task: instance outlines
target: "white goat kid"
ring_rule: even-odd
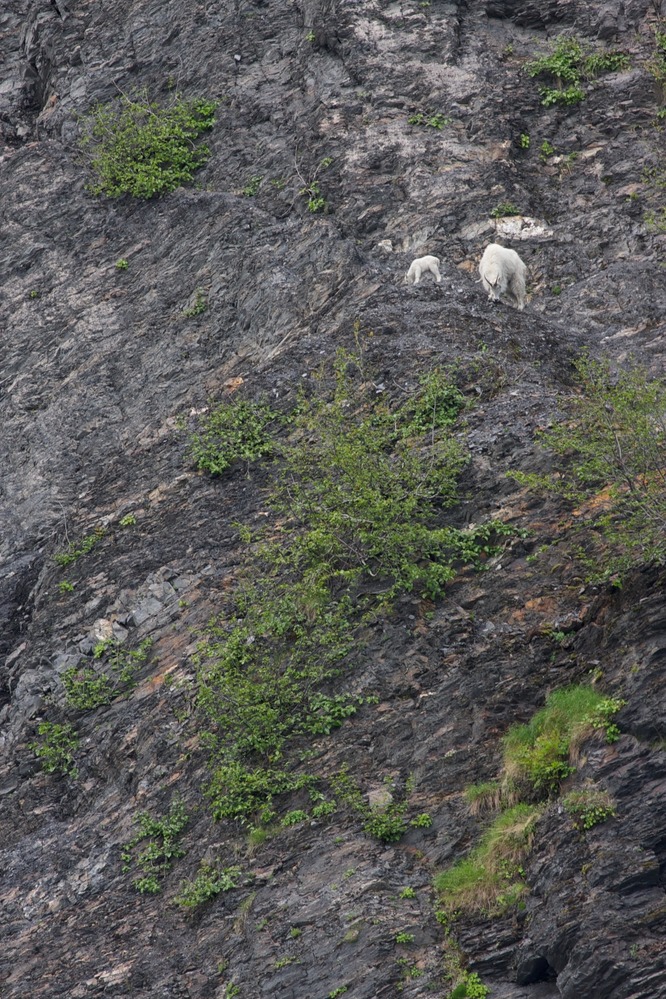
[[[525,286],[526,266],[519,256],[514,250],[503,247],[498,244],[492,243],[486,247],[480,262],[479,269],[483,286],[488,293],[488,299],[492,301],[499,301],[501,295],[506,295],[510,299],[514,301],[518,309],[522,311],[525,305],[526,291]]]
[[[432,255],[428,255],[413,260],[406,275],[407,282],[415,285],[419,283],[423,274],[429,272],[433,274],[437,283],[441,283],[441,275],[439,269],[440,259]]]

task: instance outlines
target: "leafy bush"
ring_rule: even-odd
[[[99,667],[73,666],[63,672],[62,679],[69,705],[79,710],[91,710],[109,703],[117,696],[128,693],[135,687],[135,675],[146,660],[153,643],[152,638],[145,638],[135,650],[128,649],[114,638],[97,643],[93,652],[93,659],[102,660],[106,671],[100,671]]]
[[[486,999],[490,992],[489,988],[482,983],[478,973],[463,972],[462,980],[460,981],[449,995],[447,999]]]
[[[466,405],[465,397],[452,381],[449,372],[437,367],[422,376],[419,381],[420,388],[415,397],[402,407],[401,415],[405,421],[402,431],[404,437],[433,433],[453,426]]]
[[[288,827],[292,825],[295,825],[308,820],[308,813],[300,809],[293,810],[284,815],[281,823],[283,827]]]
[[[435,876],[434,883],[445,920],[457,911],[499,913],[516,902],[525,889],[523,878],[522,862],[530,850],[536,822],[540,814],[540,808],[524,804],[518,804],[500,814],[486,831],[477,847],[467,856],[448,869]]]
[[[79,738],[71,724],[57,724],[44,721],[38,725],[38,734],[41,740],[29,743],[29,748],[41,761],[42,770],[47,773],[57,773],[74,778],[78,776],[73,754],[79,746]]]
[[[589,581],[603,581],[613,578],[619,584],[628,570],[650,564],[663,564],[666,560],[666,489],[666,388],[662,382],[650,379],[644,369],[634,368],[612,372],[609,361],[598,361],[584,356],[575,363],[583,394],[566,401],[567,418],[539,436],[539,442],[561,460],[561,471],[542,476],[511,472],[512,477],[534,489],[556,493],[577,505],[576,533],[582,540],[576,554],[587,568]]]
[[[612,799],[607,792],[586,788],[578,791],[573,791],[565,796],[562,802],[566,811],[570,816],[576,829],[582,832],[586,831],[616,815],[616,810]]]
[[[207,471],[214,475],[222,475],[235,461],[243,461],[248,464],[273,453],[276,444],[269,429],[279,421],[279,415],[264,403],[254,403],[247,400],[238,399],[217,405],[200,421],[200,429],[189,438],[189,454],[199,470]]]
[[[518,215],[522,214],[520,208],[509,202],[501,202],[491,210],[490,215],[493,218],[499,218]]]
[[[408,123],[412,125],[430,127],[437,130],[441,130],[452,122],[451,118],[439,112],[438,113],[430,114],[420,112],[412,115],[408,118]]]
[[[213,816],[217,819],[227,818],[245,822],[250,816],[259,815],[260,821],[269,822],[275,816],[272,807],[272,797],[306,788],[313,784],[313,778],[308,775],[292,774],[271,767],[259,766],[252,767],[230,757],[231,755],[222,754],[222,761],[215,765],[207,792],[213,803]]]
[[[629,58],[619,51],[591,52],[576,38],[559,35],[551,52],[527,63],[525,68],[530,77],[547,76],[555,80],[557,87],[539,86],[543,106],[563,105],[567,106],[576,104],[585,99],[585,93],[582,85],[583,79],[590,79],[602,73],[625,69],[629,66]]]
[[[392,803],[385,807],[372,807],[366,815],[363,825],[364,832],[384,843],[398,842],[402,837],[407,829],[405,814],[408,806],[408,802]]]
[[[177,801],[172,804],[168,815],[162,818],[154,818],[148,813],[139,813],[135,818],[140,830],[124,848],[122,854],[123,872],[128,872],[134,867],[140,875],[133,880],[134,887],[143,894],[153,894],[161,891],[161,880],[170,869],[173,861],[184,856],[186,851],[179,845],[179,838],[190,820],[183,802]],[[148,842],[141,851],[137,851],[137,846],[147,840]]]
[[[250,179],[245,187],[243,188],[242,193],[245,197],[254,197],[258,192],[264,177],[260,175],[253,175]]]
[[[185,909],[191,909],[203,904],[223,892],[229,891],[237,887],[242,873],[240,867],[229,867],[221,870],[214,865],[203,863],[193,881],[186,881],[181,884],[180,892],[174,899],[175,903]]]
[[[99,105],[83,120],[82,148],[91,150],[90,165],[97,178],[90,186],[92,193],[116,197],[126,194],[145,199],[171,191],[192,178],[194,171],[205,163],[211,153],[207,146],[194,144],[201,133],[214,127],[216,102],[201,98],[187,100],[177,97],[171,106],[165,108],[141,94],[132,99],[124,95],[117,104]]]
[[[439,370],[424,379],[414,400],[394,408],[378,395],[362,370],[362,358],[340,351],[330,376],[326,368],[292,416],[290,439],[281,443],[275,483],[266,501],[277,526],[258,538],[244,532],[248,545],[237,591],[231,595],[219,624],[212,625],[198,652],[199,706],[208,723],[214,761],[210,792],[215,816],[247,821],[271,807],[272,796],[298,788],[305,779],[273,766],[296,740],[329,733],[369,699],[339,691],[340,677],[360,653],[359,630],[394,603],[400,594],[415,591],[436,599],[462,563],[481,567],[485,558],[496,550],[495,539],[514,532],[496,521],[463,530],[446,524],[446,511],[457,503],[457,480],[468,459],[461,442],[449,430],[464,399]],[[397,839],[406,828],[402,805],[377,812],[361,812],[366,832],[386,841]]]
[[[410,825],[415,828],[428,828],[432,827],[432,820],[431,816],[427,813],[421,813],[414,818],[410,821]]]
[[[192,318],[202,314],[206,311],[208,304],[204,290],[201,288],[196,288],[194,299],[190,306],[183,310],[183,315],[187,318]]]
[[[53,557],[54,562],[61,567],[66,567],[77,560],[81,556],[89,553],[101,539],[106,535],[106,529],[100,526],[90,534],[86,536],[79,542],[71,542],[64,551],[56,554]]]

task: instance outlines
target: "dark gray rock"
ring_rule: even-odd
[[[559,418],[558,394],[572,387],[572,359],[584,346],[621,364],[629,355],[664,374],[664,238],[644,225],[661,195],[642,176],[664,160],[656,94],[648,71],[657,7],[646,0],[440,3],[247,0],[234,4],[188,0],[10,0],[0,13],[0,421],[0,867],[0,991],[11,999],[87,995],[222,998],[237,984],[242,996],[320,999],[345,986],[354,997],[447,995],[432,875],[470,850],[483,827],[463,802],[466,785],[497,776],[503,733],[538,710],[550,690],[602,670],[602,689],[624,699],[618,744],[586,743],[571,788],[593,783],[614,797],[618,816],[581,836],[556,802],[545,811],[526,870],[530,890],[525,911],[459,921],[454,930],[466,960],[499,999],[666,999],[664,952],[666,862],[663,575],[651,568],[610,592],[583,586],[573,565],[526,559],[543,539],[556,536],[565,513],[553,501],[527,495],[504,473],[511,468],[546,472],[549,458],[533,445],[536,430]],[[205,626],[220,610],[245,554],[232,524],[264,522],[266,471],[240,468],[215,481],[193,470],[178,423],[233,388],[287,408],[338,345],[353,349],[356,322],[365,338],[368,368],[384,392],[406,393],[433,364],[453,365],[477,402],[467,414],[470,461],[456,524],[498,515],[530,530],[481,574],[462,572],[434,608],[409,594],[391,617],[368,629],[367,654],[351,684],[380,698],[314,747],[325,774],[348,762],[364,794],[414,775],[414,806],[434,820],[388,848],[365,836],[352,813],[288,828],[252,851],[244,829],[211,820],[206,796],[207,758],[194,726],[193,658]],[[192,185],[150,202],[92,197],[79,140],[81,117],[94,105],[144,88],[159,101],[204,94],[220,100],[209,160]],[[577,108],[546,109],[522,65],[564,28],[630,51],[633,68],[592,82]],[[155,644],[131,694],[88,714],[69,711],[59,676],[93,649],[103,630],[133,649],[146,636]],[[185,800],[192,820],[182,839],[188,854],[172,867],[160,897],[137,894],[120,858],[143,810],[163,816],[176,796]],[[530,269],[530,301],[524,313],[487,304],[475,272],[482,249],[495,239],[517,248]],[[44,774],[28,746],[43,718],[76,725],[78,781]],[[243,867],[243,883],[187,917],[172,903],[182,880],[217,859]],[[407,289],[403,278],[413,256],[440,256],[443,284]],[[63,571],[51,556],[102,526],[106,532],[93,549]],[[491,215],[501,202],[513,202],[537,227],[510,230]],[[317,172],[327,212],[311,214],[300,192]],[[411,115],[450,117],[443,128],[408,123]],[[186,317],[199,288],[207,310]],[[568,632],[560,648],[546,636],[560,626]],[[253,198],[242,193],[254,176],[263,178]],[[414,934],[412,945],[395,944],[399,932]]]

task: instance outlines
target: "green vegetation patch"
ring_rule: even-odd
[[[63,672],[62,680],[66,693],[68,705],[79,710],[91,710],[109,703],[118,696],[129,693],[136,685],[135,676],[147,659],[153,642],[152,638],[145,638],[136,649],[129,649],[115,639],[110,639],[99,642],[93,650],[93,659],[98,661],[99,665],[92,667],[80,665],[71,667]]]
[[[184,856],[186,851],[180,846],[180,837],[188,824],[189,818],[184,803],[177,801],[171,804],[168,816],[156,818],[145,812],[136,815],[135,820],[139,827],[138,832],[122,851],[123,872],[134,872],[133,886],[143,894],[155,894],[161,890],[161,881],[171,868],[173,861]]]
[[[331,785],[338,801],[343,803],[353,812],[361,818],[363,831],[368,835],[384,843],[398,842],[407,830],[408,824],[406,816],[409,808],[409,800],[413,787],[413,779],[409,778],[405,783],[404,793],[401,798],[395,797],[395,782],[390,778],[385,779],[386,803],[370,805],[363,794],[358,783],[349,773],[346,765],[331,778]]]
[[[127,194],[144,199],[169,192],[193,178],[193,173],[206,162],[210,154],[208,146],[197,143],[199,136],[214,127],[217,102],[203,98],[185,99],[178,96],[168,107],[149,101],[145,93],[132,98],[123,95],[118,102],[97,106],[83,119],[81,145],[90,155],[90,166],[96,178],[89,186],[93,194],[117,197]]]
[[[174,899],[175,903],[185,909],[193,909],[216,897],[221,893],[229,891],[237,887],[242,876],[241,868],[233,866],[222,869],[210,864],[202,863],[194,880],[183,882],[178,895]]]
[[[569,793],[563,798],[562,803],[567,813],[571,818],[574,825],[580,832],[585,832],[597,825],[606,821],[616,815],[615,805],[610,795],[605,791],[592,788],[584,788]]]
[[[508,202],[501,202],[491,210],[490,215],[493,218],[500,218],[521,215],[522,213],[519,207],[512,203]]]
[[[609,698],[590,687],[582,686],[571,686],[553,692],[547,699],[544,708],[537,712],[528,724],[512,726],[504,739],[504,766],[505,780],[525,789],[525,793],[535,793],[542,798],[556,793],[562,780],[575,771],[570,758],[577,746],[595,730],[602,730],[610,743],[619,737],[619,731],[613,719],[625,702],[618,699]]]
[[[655,41],[653,53],[647,64],[647,69],[653,77],[661,90],[662,102],[666,97],[666,22],[663,22],[655,27]]]
[[[575,772],[573,760],[582,742],[596,730],[603,731],[607,741],[613,743],[620,735],[614,718],[625,702],[602,695],[591,687],[573,685],[556,691],[547,698],[545,706],[526,724],[512,725],[503,741],[503,772],[500,779],[470,786],[464,796],[475,814],[502,809],[483,834],[480,842],[467,856],[435,877],[435,887],[439,894],[441,907],[438,917],[447,929],[447,937],[455,955],[455,946],[451,937],[451,923],[460,912],[499,915],[518,902],[527,889],[522,865],[531,848],[536,822],[544,807],[542,802],[559,791],[561,781]],[[605,793],[591,787],[568,794],[562,802],[577,828],[583,831],[615,814],[612,799]],[[452,966],[457,978],[459,969],[454,961]]]
[[[547,475],[537,475],[514,472],[508,473],[516,480],[536,490],[554,493],[570,501],[577,508],[570,533],[580,541],[574,551],[587,573],[587,580],[592,582],[613,581],[618,585],[630,570],[652,564],[663,565],[666,561],[666,488],[666,387],[662,381],[650,378],[646,371],[638,367],[614,370],[608,360],[598,361],[584,355],[575,364],[582,394],[564,400],[566,418],[538,436],[539,443],[559,459],[560,469]]]
[[[463,971],[461,979],[446,999],[486,999],[490,992],[489,988],[483,984],[478,974],[466,971]]]
[[[429,113],[419,112],[412,115],[408,118],[408,124],[413,125],[433,128],[437,130],[441,130],[452,122],[451,118],[440,112],[434,113]]]
[[[195,463],[198,469],[214,475],[221,475],[237,462],[243,461],[248,464],[271,455],[275,449],[275,432],[280,422],[280,415],[264,402],[255,403],[241,398],[215,405],[200,421],[198,430],[190,436],[188,448],[190,457]]]
[[[273,797],[299,790],[311,793],[315,777],[293,773],[285,761],[287,750],[333,730],[368,701],[368,697],[340,691],[341,678],[349,674],[362,652],[363,629],[392,608],[399,595],[414,592],[436,600],[462,564],[481,568],[502,537],[514,532],[497,521],[462,530],[447,523],[446,512],[458,504],[458,479],[469,458],[462,441],[452,433],[453,420],[463,404],[462,396],[437,370],[422,381],[415,399],[398,408],[378,394],[359,356],[340,351],[331,370],[326,367],[292,415],[288,440],[281,440],[274,481],[265,503],[271,515],[263,531],[240,530],[247,547],[238,582],[218,623],[211,627],[198,652],[199,708],[206,722],[214,766],[209,790],[215,816],[261,823],[273,819]],[[387,841],[398,838],[407,826],[397,808],[363,816],[365,831]]]
[[[643,216],[645,223],[649,230],[658,233],[666,233],[666,203],[666,169],[655,167],[650,167],[643,170],[642,179],[645,186],[646,198],[648,205]]]
[[[39,740],[29,744],[29,749],[34,752],[40,761],[43,771],[50,774],[59,774],[76,778],[78,773],[73,754],[79,746],[79,738],[71,724],[57,724],[45,721],[39,724],[38,729]]]
[[[103,539],[106,534],[106,529],[100,526],[95,529],[92,533],[86,536],[78,542],[71,542],[64,551],[55,554],[53,557],[54,562],[59,566],[63,568],[71,564],[82,556],[87,554]]]
[[[436,875],[434,880],[444,921],[459,912],[497,914],[514,904],[526,890],[522,865],[530,850],[537,820],[542,812],[539,806],[523,804],[516,805],[500,814],[486,831],[477,847],[467,856],[448,869]]]
[[[630,64],[628,56],[616,50],[611,50],[600,52],[590,50],[576,37],[559,35],[549,53],[527,63],[525,69],[531,78],[543,76],[552,80],[556,86],[544,85],[539,86],[543,106],[570,106],[581,102],[586,97],[583,82],[604,73],[627,69]]]

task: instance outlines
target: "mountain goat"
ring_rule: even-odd
[[[433,274],[437,283],[441,283],[441,275],[439,269],[440,260],[436,256],[430,255],[413,260],[406,275],[406,281],[415,285],[420,282],[422,274],[429,272]]]
[[[525,286],[526,266],[519,256],[514,250],[503,247],[498,244],[492,243],[486,247],[479,265],[479,271],[482,283],[488,294],[488,299],[492,301],[499,301],[501,295],[506,295],[516,303],[518,309],[522,311],[524,307],[526,294]]]

